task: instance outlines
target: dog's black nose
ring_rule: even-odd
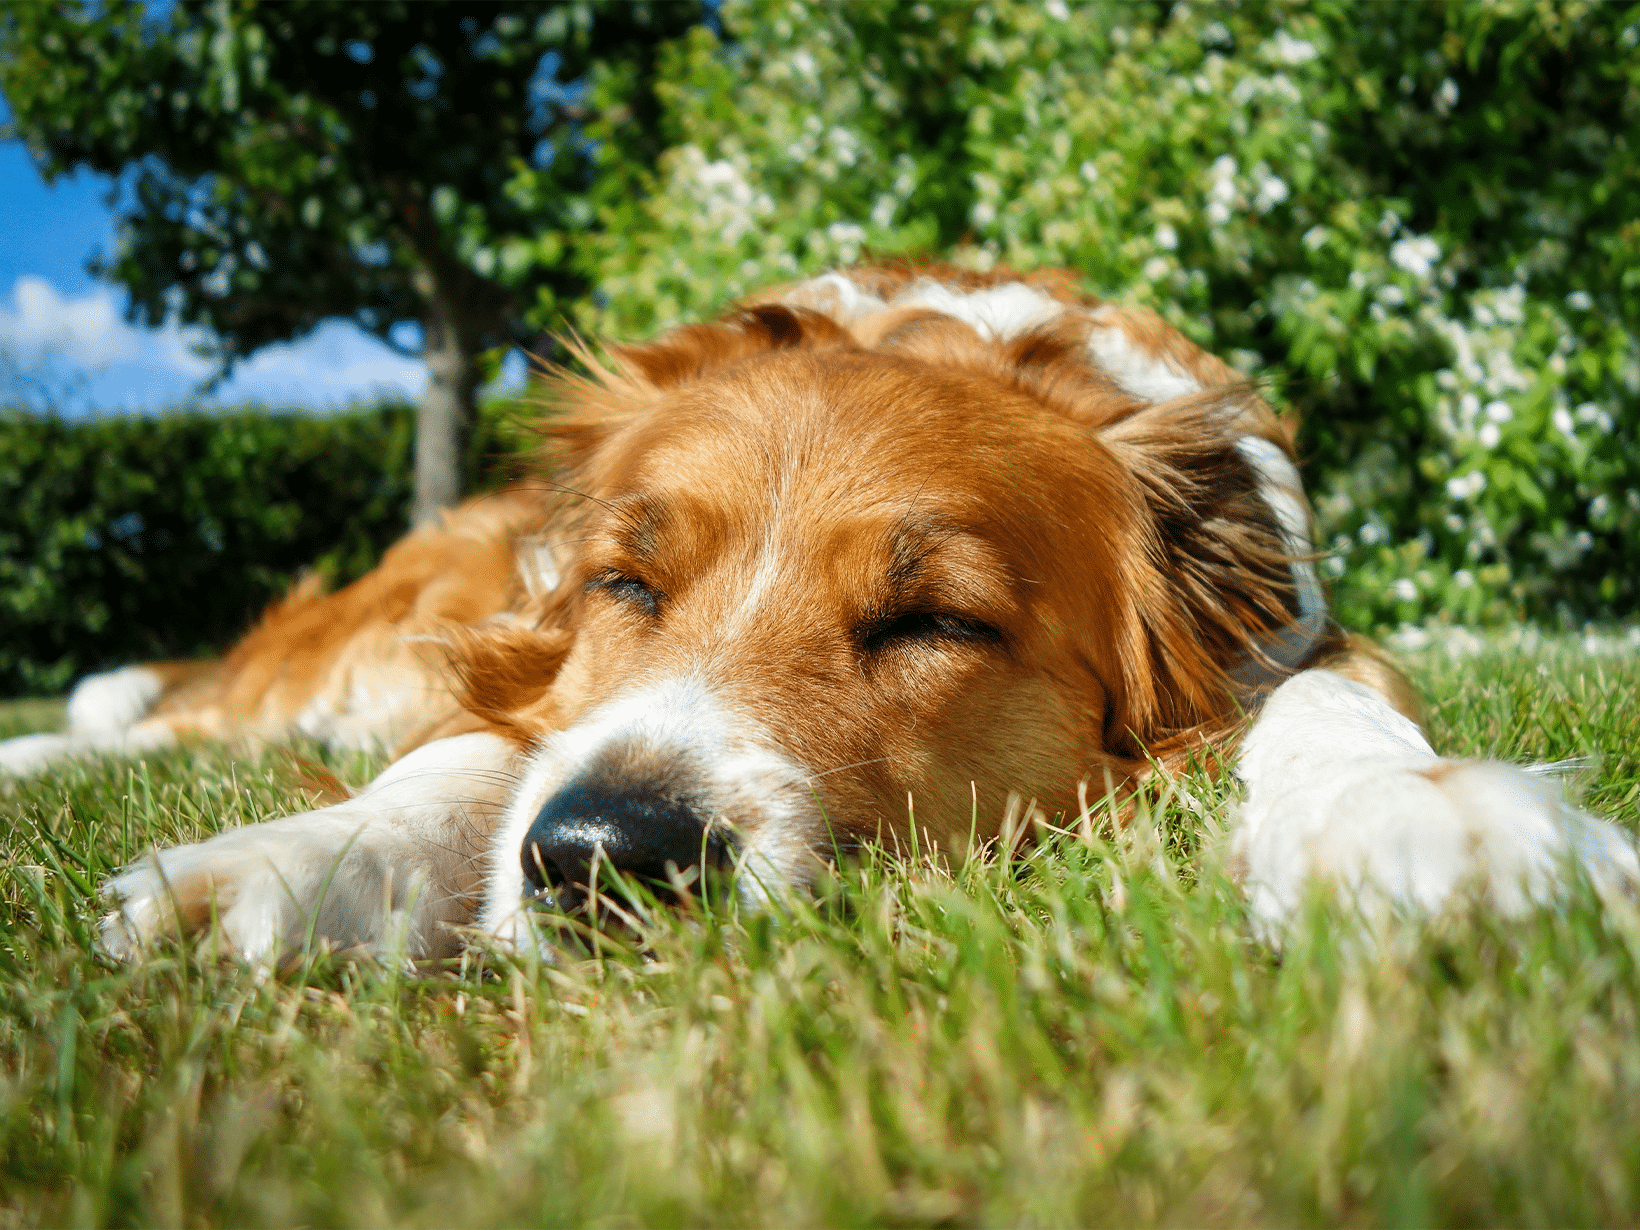
[[[686,800],[671,798],[640,786],[612,786],[581,781],[563,787],[543,805],[524,840],[520,858],[526,882],[540,895],[547,889],[560,907],[569,909],[583,902],[595,859],[627,876],[649,883],[668,897],[669,867],[682,873],[699,866],[708,871],[727,860],[723,835],[709,829],[705,818]]]

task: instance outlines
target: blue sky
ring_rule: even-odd
[[[0,402],[37,404],[43,396],[65,413],[110,412],[145,413],[192,401],[208,406],[251,402],[323,410],[392,392],[418,400],[427,378],[423,364],[400,356],[347,322],[330,321],[297,343],[265,348],[240,366],[232,378],[207,396],[197,392],[211,368],[189,352],[189,336],[174,326],[161,330],[139,329],[124,322],[125,292],[86,274],[85,262],[94,252],[113,253],[115,215],[105,203],[110,181],[85,173],[45,186],[20,142],[0,140]],[[10,118],[0,105],[0,124]]]

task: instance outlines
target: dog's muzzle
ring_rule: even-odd
[[[688,799],[671,798],[639,785],[614,786],[583,780],[567,784],[545,802],[524,839],[520,860],[525,880],[539,900],[549,900],[565,911],[584,905],[597,865],[646,883],[661,899],[673,898],[672,885],[681,872],[685,882],[698,878],[688,874],[692,867],[705,874],[728,865],[729,849],[724,837]]]

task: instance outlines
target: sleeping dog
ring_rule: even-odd
[[[1011,796],[1046,817],[1077,814],[1079,792],[1130,789],[1197,756],[1234,761],[1245,791],[1230,858],[1258,918],[1275,930],[1318,878],[1388,907],[1435,910],[1462,888],[1509,912],[1543,896],[1574,860],[1605,888],[1640,879],[1634,848],[1619,830],[1568,805],[1551,785],[1515,767],[1439,759],[1421,734],[1409,688],[1373,650],[1335,627],[1313,566],[1308,509],[1282,426],[1243,378],[1152,316],[1078,295],[1072,277],[869,266],[774,290],[713,323],[691,326],[553,378],[549,418],[557,487],[505,496],[479,582],[462,582],[463,552],[398,587],[396,601],[336,632],[303,678],[354,666],[320,706],[330,727],[415,733],[385,773],[335,805],[158,852],[113,881],[107,943],[129,953],[155,934],[214,926],[246,958],[263,958],[308,937],[425,957],[453,952],[475,930],[511,944],[533,943],[536,911],[586,909],[601,864],[665,887],[717,871],[748,901],[808,884],[840,846],[910,839],[954,856],[995,835]],[[424,597],[465,587],[488,595],[455,612]],[[481,502],[422,539],[458,532]],[[376,717],[353,715],[348,687]]]

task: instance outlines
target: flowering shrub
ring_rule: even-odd
[[[636,336],[713,309],[758,286],[875,254],[948,256],[974,267],[1072,265],[1104,297],[1147,305],[1263,383],[1271,402],[1295,421],[1341,616],[1361,628],[1432,619],[1479,624],[1528,614],[1574,620],[1633,612],[1640,558],[1640,158],[1640,5],[1558,0],[1459,0],[1441,5],[1263,4],[1161,7],[1056,1],[917,4],[726,3],[721,40],[701,27],[668,50],[660,96],[664,154],[653,177],[622,153],[643,134],[615,107],[598,126],[603,172],[593,194],[601,225],[580,237],[578,255],[599,290],[574,316],[579,327]],[[617,100],[625,82],[594,82],[594,96]]]

